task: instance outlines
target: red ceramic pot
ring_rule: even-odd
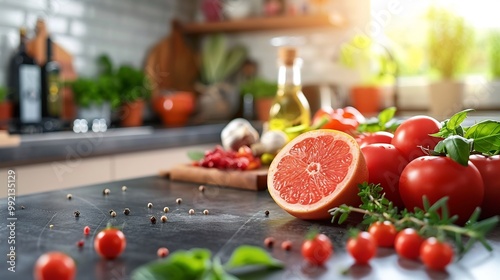
[[[160,117],[165,126],[174,127],[184,126],[188,121],[190,116],[194,110],[195,106],[195,95],[191,92],[179,91],[161,95],[155,98],[154,104],[154,108],[156,112]]]

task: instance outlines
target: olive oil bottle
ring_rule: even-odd
[[[281,47],[278,52],[279,69],[278,72],[278,89],[270,110],[269,125],[269,130],[282,130],[287,134],[290,140],[309,129],[311,118],[311,114],[309,104],[306,98],[302,92],[300,67],[302,63],[301,59],[297,57],[297,49],[289,47]]]

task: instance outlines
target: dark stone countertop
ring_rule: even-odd
[[[77,279],[130,279],[131,272],[139,266],[157,259],[156,252],[159,247],[166,247],[172,252],[180,249],[207,248],[224,261],[237,246],[243,244],[263,246],[263,240],[269,236],[275,237],[277,245],[270,251],[273,256],[285,262],[286,268],[271,274],[257,275],[246,279],[445,279],[498,279],[500,269],[500,228],[495,228],[488,238],[494,249],[491,254],[477,244],[461,261],[451,264],[445,272],[427,271],[421,263],[399,259],[392,249],[379,249],[377,257],[371,260],[368,266],[353,265],[353,260],[345,253],[346,227],[332,224],[328,221],[322,222],[305,221],[294,218],[279,208],[266,191],[254,192],[207,185],[205,193],[199,192],[197,184],[174,182],[154,176],[136,179],[16,197],[15,206],[15,228],[12,232],[7,227],[8,220],[7,199],[0,199],[0,251],[4,258],[0,265],[0,279],[31,279],[35,260],[45,252],[56,250],[65,252],[76,260],[78,273]],[[305,234],[313,226],[318,227],[319,231],[330,237],[334,243],[334,254],[324,267],[312,267],[306,264],[300,254],[300,246]],[[126,250],[118,259],[110,261],[102,260],[95,252],[92,245],[96,233],[108,224],[122,227],[127,240]],[[12,234],[15,239],[16,273],[9,272],[5,256],[9,254],[7,239]],[[150,215],[161,216],[164,205],[170,207],[167,223],[150,224]],[[293,245],[291,252],[284,252],[279,245],[284,240],[291,240]],[[82,238],[86,241],[84,247],[80,249],[74,244]],[[83,228],[88,225],[91,229],[90,236],[84,237]],[[132,210],[128,217],[121,213],[126,206]],[[112,208],[119,214],[113,218],[107,213]],[[78,220],[72,215],[77,209],[82,213]],[[107,197],[102,194],[104,187],[112,191]],[[69,191],[73,194],[72,201],[65,198]],[[177,197],[184,199],[179,206],[175,202]],[[190,208],[195,209],[196,215],[187,214]],[[120,190],[123,184],[129,188],[125,193]],[[201,214],[204,209],[210,210],[209,216]],[[153,209],[146,208],[149,202],[153,203]],[[264,213],[265,209],[271,211],[267,218]]]
[[[209,124],[176,128],[156,128],[147,126],[134,128],[122,128],[110,129],[104,133],[100,132],[96,133],[92,132],[81,134],[67,131],[42,134],[26,135],[21,135],[21,145],[14,147],[0,148],[0,168],[53,161],[64,160],[69,155],[77,153],[79,156],[86,157],[100,156],[124,153],[185,146],[192,145],[215,143],[220,143],[220,133],[226,124]]]

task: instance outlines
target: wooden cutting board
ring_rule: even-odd
[[[267,187],[267,174],[268,170],[267,167],[255,170],[242,171],[232,170],[221,170],[214,168],[208,168],[198,167],[187,164],[181,164],[165,172],[159,172],[164,176],[168,176],[171,180],[191,182],[195,183],[213,185],[258,191],[259,190],[265,190]]]

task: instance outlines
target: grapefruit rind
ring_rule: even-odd
[[[358,144],[353,137],[345,133],[334,130],[321,129],[307,132],[300,135],[288,143],[276,156],[269,168],[268,177],[268,189],[271,196],[279,206],[289,213],[299,218],[306,219],[324,219],[331,217],[327,210],[345,204],[359,207],[360,201],[358,194],[358,184],[368,180],[368,170]],[[331,178],[332,186],[328,191],[320,184],[324,182],[320,178],[326,175],[314,172],[321,169],[322,165],[329,165],[340,160],[341,165],[344,160],[347,168],[344,172],[343,177],[335,182],[335,178]],[[304,178],[305,185],[298,186],[290,184],[287,185],[288,180],[298,182],[297,177],[306,177],[308,173],[312,177]],[[291,198],[287,197],[279,189],[288,187],[296,189],[287,193],[292,193],[297,197]],[[314,147],[306,147],[302,145],[306,140],[310,144],[319,145],[327,143],[331,146]],[[313,197],[312,201],[302,201],[295,199],[299,197]],[[331,144],[341,146],[341,151],[332,150]],[[322,190],[323,197],[317,200],[318,189]],[[293,159],[299,152],[304,154],[298,159]],[[313,168],[313,173],[303,168]],[[327,161],[327,157],[333,157],[331,161]],[[312,191],[316,195],[310,195]]]

